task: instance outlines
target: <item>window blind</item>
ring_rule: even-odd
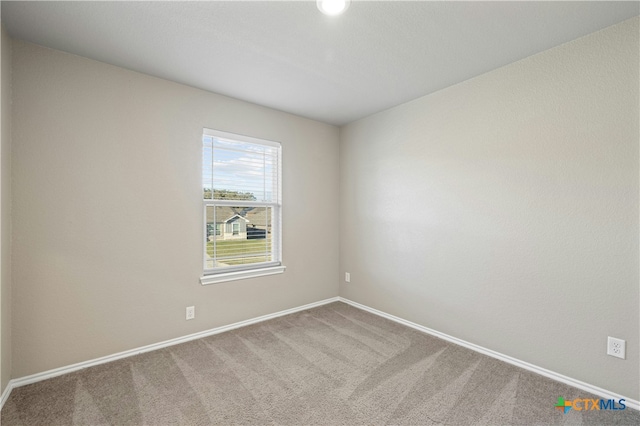
[[[204,268],[205,274],[281,265],[280,252],[280,225],[281,189],[280,174],[281,148],[279,143],[205,129],[203,136],[203,151],[202,178],[205,224]]]

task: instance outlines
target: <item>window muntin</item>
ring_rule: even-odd
[[[281,149],[279,143],[205,129],[203,136],[203,195],[205,224],[204,263],[204,275],[271,267],[281,265],[280,230],[281,205],[280,192]]]

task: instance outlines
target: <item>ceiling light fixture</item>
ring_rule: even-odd
[[[335,16],[341,14],[347,10],[350,4],[350,0],[317,0],[317,6],[320,11],[324,14],[331,16]]]

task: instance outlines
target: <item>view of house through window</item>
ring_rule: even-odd
[[[280,265],[280,144],[267,141],[205,129],[203,137],[203,193],[205,226],[204,247],[204,266],[205,274]]]

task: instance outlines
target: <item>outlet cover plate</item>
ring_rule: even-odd
[[[186,320],[190,320],[195,318],[195,307],[193,306],[191,306],[186,308]]]
[[[607,347],[607,354],[618,358],[625,359],[626,345],[626,341],[624,340],[608,336]]]

